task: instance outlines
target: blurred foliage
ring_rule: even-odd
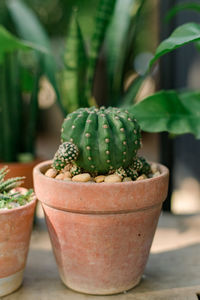
[[[80,20],[81,26],[83,23],[84,32],[87,36],[91,34],[93,23],[93,16],[96,10],[99,0],[38,0],[23,0],[35,13],[38,17],[41,23],[45,26],[46,30],[51,37],[56,36],[65,36],[67,32],[70,17],[71,13],[73,7],[77,7],[80,12]],[[14,27],[8,13],[6,6],[6,0],[0,0],[0,23],[5,25],[9,29],[14,31]]]

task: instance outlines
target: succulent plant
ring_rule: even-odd
[[[150,173],[151,169],[150,165],[146,160],[145,158],[140,156],[141,157],[136,157],[134,160],[132,165],[130,166],[133,168],[140,174],[143,174],[148,175]]]
[[[81,168],[74,164],[70,170],[70,173],[73,175],[71,176],[79,175],[81,172]]]
[[[57,170],[62,170],[66,165],[75,160],[76,160],[79,152],[77,146],[70,142],[66,142],[62,144],[61,144],[58,149],[54,156],[52,167]]]
[[[150,165],[149,164],[144,157],[135,157],[132,164],[126,169],[125,170],[126,174],[134,180],[137,179],[138,176],[142,174],[148,175],[150,173],[151,169]]]
[[[142,168],[140,170],[140,174],[143,174],[148,175],[151,171],[151,167],[149,163],[148,163],[144,157],[139,157],[139,159],[142,164]]]
[[[26,177],[20,177],[10,178],[6,180],[5,179],[6,174],[9,172],[8,168],[6,165],[4,168],[0,169],[0,194],[6,193],[13,189],[21,185],[21,184],[25,178]]]
[[[62,142],[70,142],[77,146],[79,153],[76,163],[78,166],[89,172],[101,174],[106,174],[111,170],[115,170],[121,167],[125,169],[126,168],[133,163],[133,159],[136,157],[137,151],[140,147],[140,141],[141,137],[139,125],[132,114],[125,110],[111,107],[106,108],[102,107],[98,108],[92,107],[90,108],[81,108],[68,115],[63,124],[62,129]]]
[[[7,166],[3,167],[5,168],[0,169],[0,209],[4,208],[8,209],[15,208],[13,207],[24,205],[30,201],[32,196],[33,196],[33,190],[27,190],[23,188],[19,188],[19,187],[25,178],[26,177],[17,177],[6,179],[5,178],[5,177],[9,171]],[[20,189],[24,189],[23,194]]]
[[[139,175],[137,171],[132,167],[130,167],[125,170],[128,177],[131,177],[132,180],[136,180],[137,179]]]
[[[127,177],[127,174],[125,170],[121,167],[119,168],[114,172],[123,178]]]

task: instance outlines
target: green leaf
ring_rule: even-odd
[[[30,50],[37,49],[41,51],[44,51],[44,49],[36,46],[34,44],[23,41],[20,40],[13,35],[8,31],[1,25],[0,26],[0,64],[3,61],[5,53],[10,53],[18,51],[16,50],[21,50],[25,51]]]
[[[90,54],[88,70],[88,77],[87,92],[87,96],[89,99],[92,95],[93,85],[95,73],[96,66],[99,55],[100,50],[102,46],[103,40],[104,40],[106,31],[111,20],[115,5],[116,1],[117,0],[100,0],[95,21],[94,30],[94,32],[92,36]]]
[[[200,40],[200,24],[192,23],[187,23],[185,24],[180,26],[173,31],[169,38],[166,39],[159,45],[153,58],[150,62],[150,67],[152,66],[155,61],[165,54],[170,52],[176,49],[189,43],[194,42]]]
[[[49,53],[51,53],[51,47],[49,38],[39,20],[32,10],[22,1],[18,0],[8,0],[7,5],[9,12],[16,27],[17,31],[20,35],[22,37],[27,40],[44,47],[44,48],[48,49]]]
[[[65,69],[60,73],[59,78],[59,84],[63,106],[66,112],[71,112],[81,107],[87,107],[89,106],[85,92],[86,79],[87,57],[83,38],[79,24],[77,19],[76,12],[73,13],[71,21],[69,28],[64,55],[64,59]]]
[[[145,76],[138,76],[133,82],[128,89],[122,99],[121,103],[121,107],[128,107],[133,104],[136,97],[141,86],[145,79]]]
[[[106,46],[107,67],[109,83],[110,87],[110,99],[112,100],[111,105],[116,105],[116,100],[120,99],[119,95],[123,93],[123,88],[124,70],[127,57],[133,44],[133,40],[136,38],[137,32],[137,27],[139,19],[141,13],[141,9],[145,1],[143,0],[118,0],[116,4],[114,14],[107,33],[105,42]]]
[[[41,73],[46,75],[50,82],[54,88],[57,96],[58,101],[64,114],[66,114],[62,106],[55,77],[56,69],[55,61],[52,54],[51,45],[50,40],[44,28],[37,17],[34,13],[23,1],[17,0],[8,0],[7,5],[13,21],[16,27],[18,34],[24,39],[32,42],[47,49],[48,54],[44,55],[37,53],[38,57],[40,63]]]
[[[149,132],[155,132],[168,131],[169,133],[176,134],[192,133],[197,137],[195,138],[200,138],[200,92],[180,92],[180,93],[173,91],[161,91],[145,99],[139,103],[128,109],[134,114],[140,125],[143,130]]]
[[[181,3],[177,5],[176,5],[171,9],[170,9],[165,18],[165,21],[168,22],[178,13],[184,10],[189,10],[193,11],[200,12],[200,4],[196,3]]]

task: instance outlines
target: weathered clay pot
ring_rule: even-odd
[[[0,209],[0,297],[8,294],[14,291],[22,284],[24,268],[25,268],[26,261],[31,233],[35,206],[36,204],[36,199],[34,199],[26,205],[20,207],[14,208],[7,210]]]
[[[42,161],[38,159],[34,160],[35,161],[24,163],[17,163],[19,162],[13,163],[1,162],[0,165],[0,169],[4,167],[5,165],[8,166],[9,170],[10,170],[6,177],[6,179],[8,178],[21,176],[25,176],[24,182],[23,186],[27,188],[27,189],[32,188],[33,188],[33,180],[32,175],[34,166],[38,164],[38,163]]]
[[[132,182],[116,183],[81,183],[58,180],[46,177],[43,173],[49,168],[50,162],[44,162],[34,168],[34,183],[36,195],[42,203],[54,252],[62,281],[71,289],[85,293],[92,294],[115,294],[130,289],[139,283],[146,264],[161,209],[162,203],[166,198],[168,186],[168,169],[162,165],[158,165],[162,175],[155,178]]]

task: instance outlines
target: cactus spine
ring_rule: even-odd
[[[62,140],[65,142],[70,142],[75,144],[79,150],[79,154],[76,163],[78,166],[89,172],[101,174],[106,174],[111,170],[115,170],[121,167],[125,169],[133,162],[133,159],[136,155],[137,151],[140,147],[140,141],[141,137],[139,125],[132,114],[125,110],[111,107],[107,108],[102,107],[99,109],[94,107],[90,108],[81,108],[68,115],[63,124],[62,129]]]

